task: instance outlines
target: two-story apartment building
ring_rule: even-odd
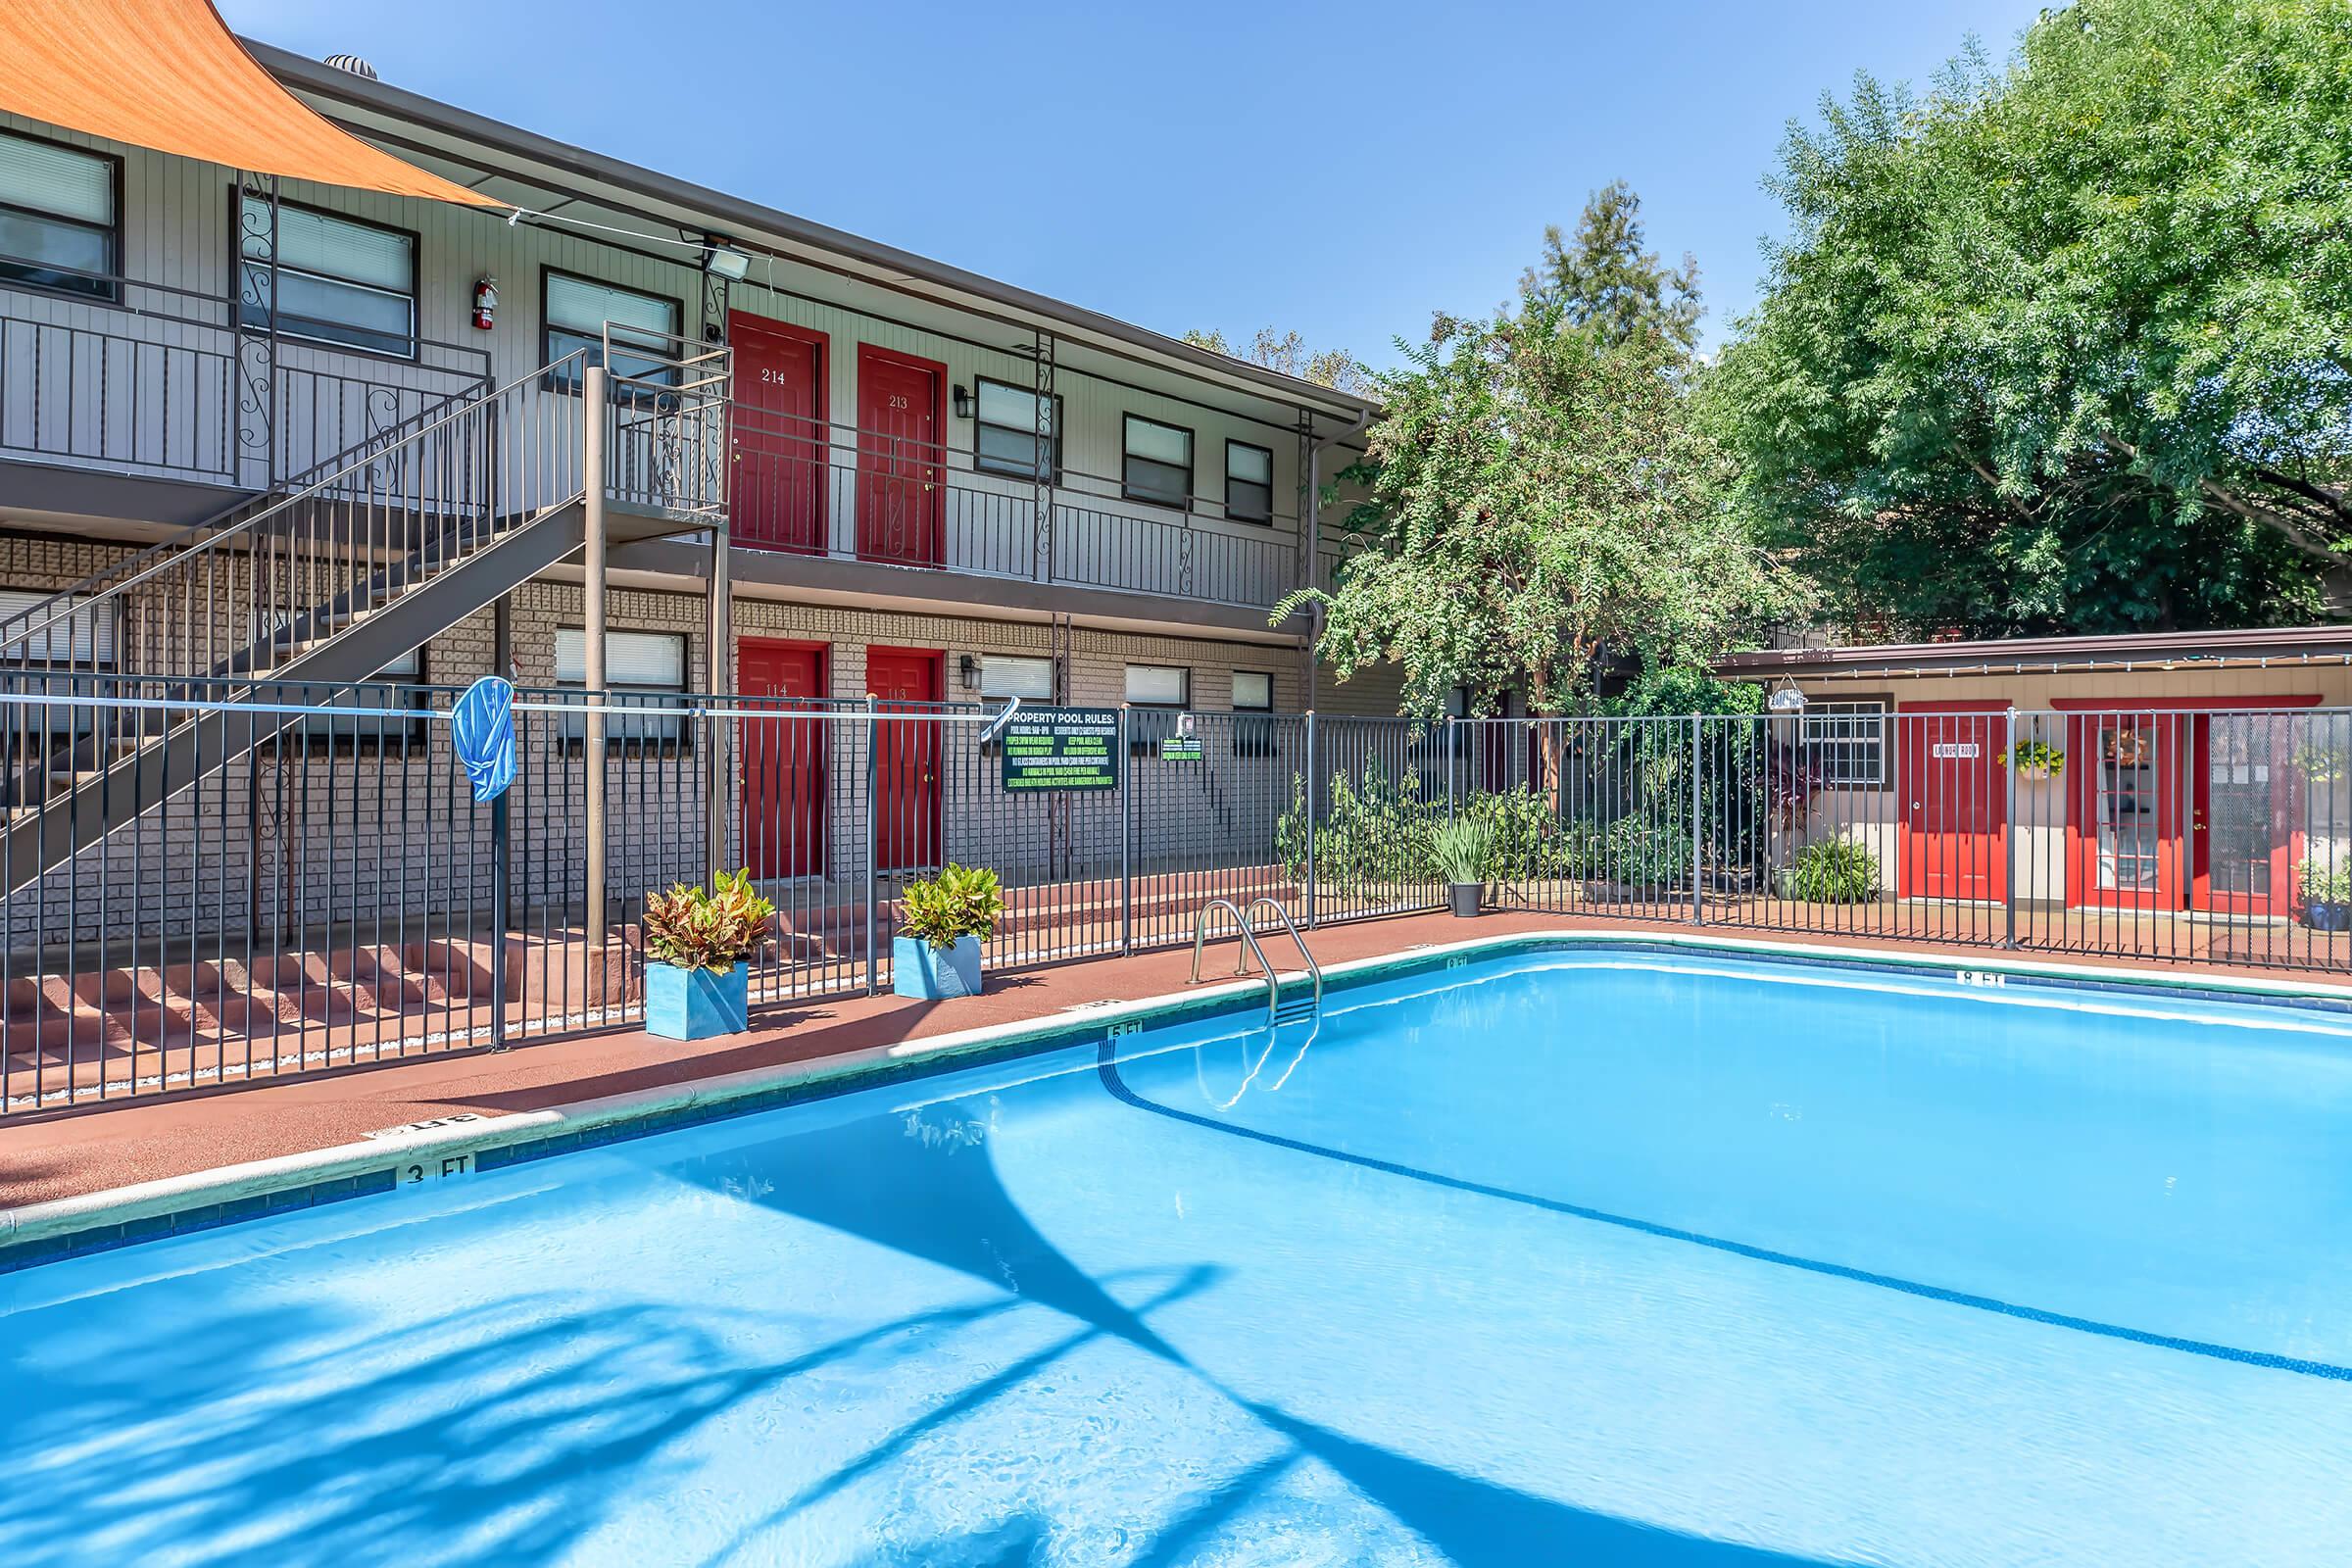
[[[0,624],[52,601],[45,630],[23,618],[0,660],[92,672],[304,676],[299,651],[364,613],[353,579],[316,590],[313,561],[342,547],[385,580],[450,565],[481,542],[368,532],[386,508],[431,513],[415,494],[504,486],[575,432],[582,366],[607,359],[658,424],[710,388],[724,423],[688,443],[724,466],[683,511],[611,535],[604,621],[608,686],[802,699],[949,702],[1002,699],[1204,710],[1298,710],[1311,700],[1305,617],[1269,625],[1269,608],[1335,559],[1315,524],[1314,489],[1348,461],[1372,409],[1363,400],[1195,348],[1158,333],[423,98],[342,57],[330,65],[250,42],[247,51],[287,91],[365,142],[479,196],[476,206],[248,172],[0,110]],[[581,684],[590,643],[579,554],[557,543],[397,601],[413,647],[378,646],[384,678],[452,686],[499,668],[527,685]],[[166,564],[272,502],[337,473],[298,539],[173,570]],[[713,552],[693,522],[725,522],[726,634],[712,647]],[[616,428],[612,440],[663,489],[663,434]],[[895,816],[938,814],[937,790],[917,775]],[[361,471],[370,455],[398,449],[415,471]],[[743,819],[775,818],[778,802],[744,800]],[[745,791],[795,787],[746,768]],[[459,456],[416,437],[445,425]],[[87,611],[55,620],[57,594]]]

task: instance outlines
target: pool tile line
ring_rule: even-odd
[[[1690,1245],[1752,1260],[1891,1291],[1943,1303],[2160,1348],[2333,1381],[2352,1382],[2352,1366],[2172,1336],[2057,1312],[1730,1240],[1319,1145],[1167,1105],[1136,1094],[1120,1075],[1117,1041],[1106,1040],[1098,1047],[1098,1077],[1108,1095],[1131,1107],[1227,1135],[1468,1195],[1493,1199],[1651,1237]]]
[[[1107,1047],[1140,1029],[1242,1014],[1263,1007],[1263,980],[1250,978],[1037,1019],[1020,1020],[822,1058],[436,1128],[38,1203],[0,1213],[0,1274],[127,1246],[484,1171],[863,1090],[1073,1047]],[[1325,971],[1326,994],[1468,966],[1474,959],[1547,952],[1736,956],[1756,961],[1924,978],[1995,972],[2022,986],[2352,1011],[2352,989],[2290,981],[2228,981],[2068,966],[1973,955],[1967,964],[1954,957],[1799,945],[1695,932],[1630,933],[1563,930],[1480,937],[1331,964]]]

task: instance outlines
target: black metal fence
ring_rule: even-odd
[[[2352,711],[2209,709],[1439,721],[1121,709],[1111,787],[1033,792],[1005,788],[1004,747],[977,707],[538,690],[517,694],[517,779],[498,804],[474,803],[449,747],[454,687],[233,685],[200,678],[18,672],[0,690],[0,1103],[18,1111],[637,1023],[644,983],[637,922],[646,893],[705,875],[713,844],[759,878],[779,906],[779,939],[756,963],[756,1007],[887,987],[898,902],[907,882],[950,860],[997,869],[1008,907],[984,956],[997,970],[1183,943],[1209,900],[1274,898],[1307,926],[1446,906],[1446,852],[1471,853],[1488,909],[2337,971],[2352,965]],[[585,737],[592,706],[606,720],[604,819],[592,822]],[[602,920],[592,920],[587,842],[605,843]]]

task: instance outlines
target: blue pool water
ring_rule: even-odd
[[[1336,994],[1319,1036],[1222,1019],[888,1088],[0,1277],[0,1563],[1159,1564],[2346,1564],[2352,1538],[2352,1020],[2303,1012],[1956,986],[1639,956],[1529,955]]]

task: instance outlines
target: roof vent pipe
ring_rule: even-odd
[[[347,53],[337,53],[325,57],[324,64],[368,80],[374,81],[379,79],[377,72],[368,60],[355,54]]]

